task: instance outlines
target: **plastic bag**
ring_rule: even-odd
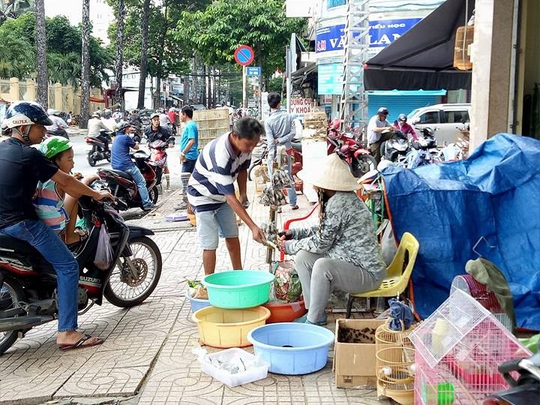
[[[110,237],[107,229],[105,224],[103,224],[100,230],[98,242],[94,261],[94,265],[98,268],[102,270],[108,269],[112,262],[113,258],[113,250],[110,241]]]
[[[297,273],[294,267],[294,262],[290,261],[283,262],[278,262],[274,263],[273,274],[276,276],[273,284],[273,291],[276,299],[288,302],[294,302],[299,301],[302,291],[302,287]]]

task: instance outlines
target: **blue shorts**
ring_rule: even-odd
[[[196,212],[197,235],[200,246],[205,250],[216,250],[218,247],[219,237],[226,238],[238,238],[238,228],[235,214],[231,207],[226,203],[223,203],[218,209],[210,211]]]

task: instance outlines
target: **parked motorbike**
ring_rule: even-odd
[[[410,149],[410,145],[406,135],[404,135],[400,130],[396,130],[392,138],[384,142],[381,147],[382,149],[382,155],[383,159],[400,164],[404,161],[406,156]]]
[[[111,152],[109,146],[111,139],[111,131],[101,130],[99,135],[97,137],[87,136],[85,140],[87,144],[92,146],[88,152],[87,157],[88,162],[91,167],[95,167],[96,163],[102,160],[107,160],[109,163],[111,160]]]
[[[538,403],[540,396],[540,346],[539,351],[534,355],[528,358],[521,358],[505,362],[498,366],[499,371],[504,377],[510,388],[490,395],[483,401],[483,405],[530,405]]]
[[[119,307],[132,307],[145,301],[155,289],[160,279],[162,268],[162,258],[158,246],[147,236],[154,234],[150,229],[125,224],[123,219],[109,202],[98,202],[88,197],[84,196],[79,199],[80,212],[89,235],[80,242],[70,247],[79,265],[80,270],[78,294],[79,315],[85,313],[95,304],[101,305],[104,297],[112,304]],[[58,311],[57,300],[56,274],[53,268],[36,249],[26,242],[6,235],[0,235],[0,355],[12,346],[20,335],[22,336],[32,328],[57,319]],[[94,264],[100,233],[103,226],[107,227],[113,252],[113,259],[104,271]],[[103,182],[97,181],[91,185],[97,189],[104,186]]]
[[[136,207],[143,208],[142,200],[139,193],[137,184],[129,174],[120,170],[108,169],[98,169],[98,176],[106,182],[111,192],[115,197],[115,201],[113,205],[119,211],[125,210]],[[146,152],[139,150],[130,155],[133,161],[140,170],[145,180],[151,202],[155,204],[158,199],[158,191],[156,187],[156,173],[149,161],[150,160]]]
[[[345,133],[340,130],[340,121],[337,119],[329,123],[327,139],[327,152],[328,154],[336,152],[350,167],[353,175],[358,178],[370,171],[376,169],[376,160],[370,153],[369,149],[363,144],[360,138]]]
[[[292,161],[291,166],[291,173],[293,177],[302,169],[303,165],[302,151],[301,144],[297,141],[293,140],[293,147],[285,152],[291,156]],[[255,159],[253,159],[248,170],[248,178],[250,181],[253,180],[253,170],[258,166],[263,164],[267,164],[268,158],[268,146],[266,142],[262,142],[260,146],[261,146],[261,151],[260,156]]]

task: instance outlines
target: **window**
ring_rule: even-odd
[[[327,8],[329,9],[335,7],[342,6],[346,5],[346,0],[327,0]]]
[[[438,123],[440,122],[439,118],[439,114],[438,111],[431,111],[430,112],[426,112],[426,113],[421,115],[419,119],[420,119],[420,124],[429,124]]]
[[[468,111],[464,110],[466,111],[445,111],[444,116],[445,114],[445,122],[448,123],[455,123],[460,124],[465,123],[470,121]]]

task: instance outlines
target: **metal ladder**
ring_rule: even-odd
[[[355,131],[360,131],[365,138],[365,127],[367,127],[368,118],[367,107],[367,97],[364,90],[363,63],[367,60],[369,48],[369,0],[348,0],[347,13],[347,18],[345,26],[345,37],[343,71],[343,84],[340,107],[341,129],[346,130],[353,127]]]

